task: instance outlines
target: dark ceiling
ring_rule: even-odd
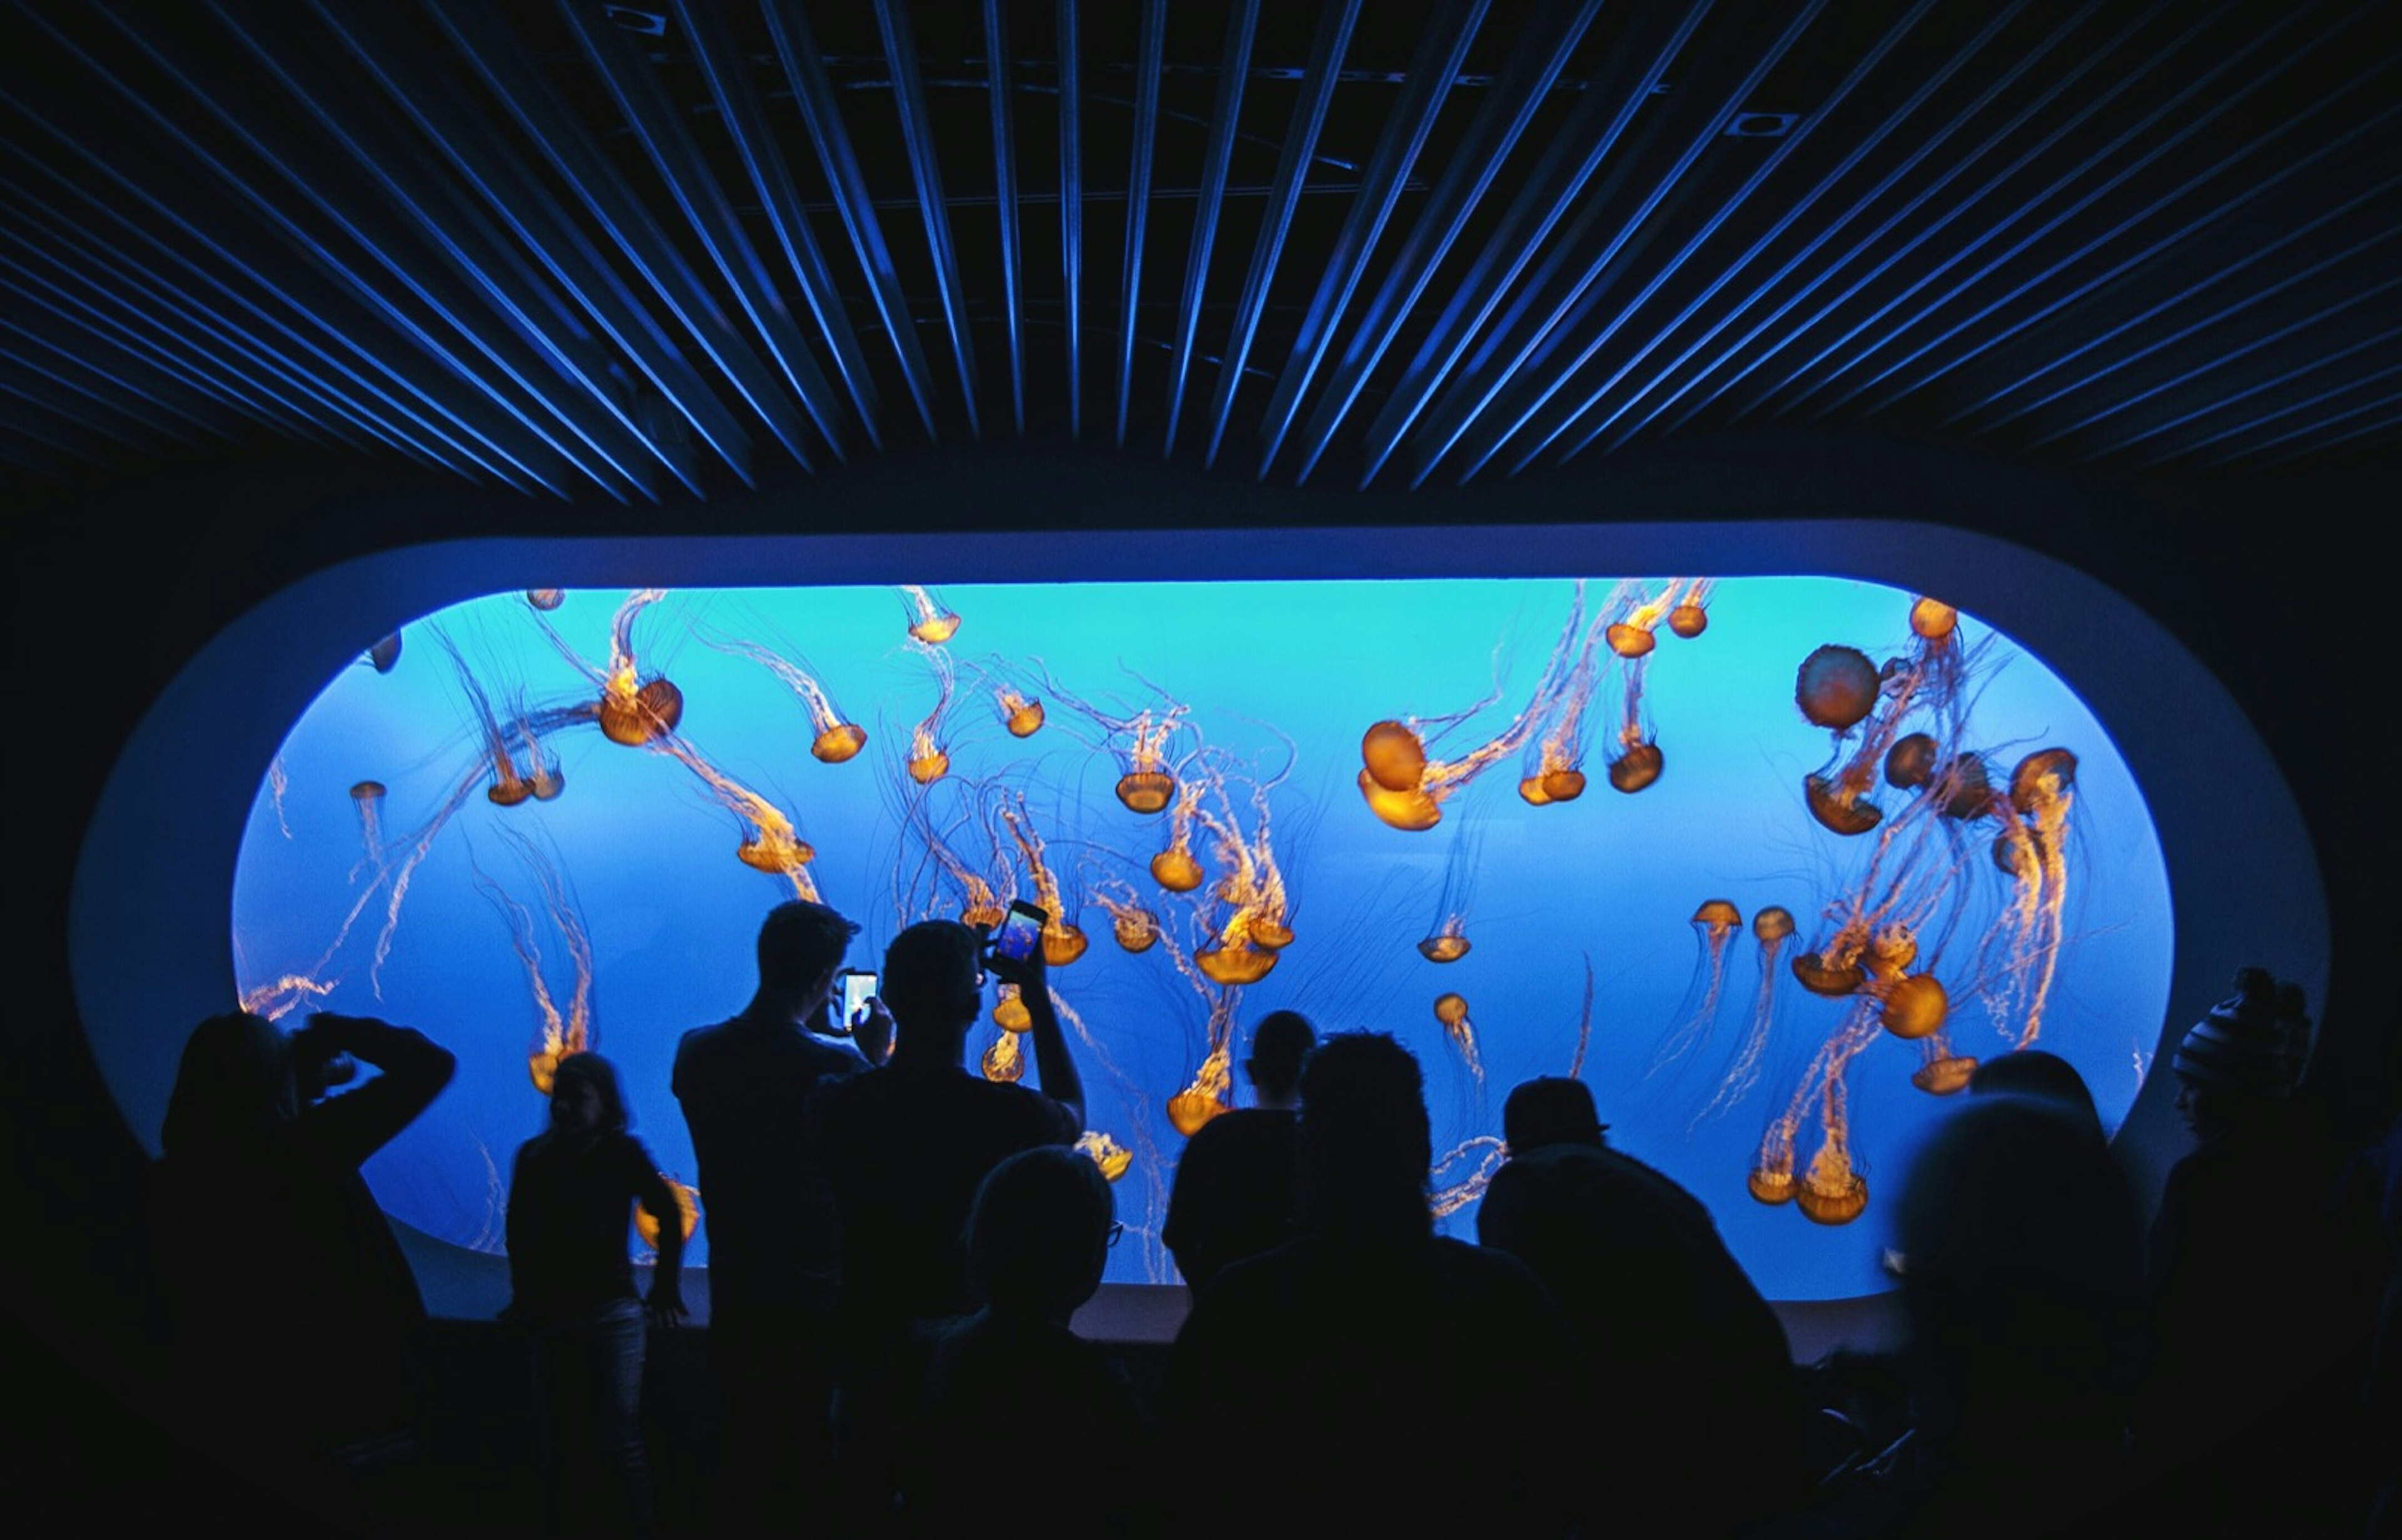
[[[1386,0],[1303,4],[701,0],[63,1],[13,6],[0,87],[0,457],[58,487],[224,461],[401,456],[482,484],[582,501],[699,497],[932,443],[1076,438],[1236,474],[1394,488],[1491,478],[1738,423],[1864,429],[2125,476],[2334,463],[2390,450],[2402,433],[2402,175],[2395,7],[2374,4],[1698,0],[1691,4]]]

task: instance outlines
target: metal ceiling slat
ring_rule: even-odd
[[[519,251],[540,265],[559,292],[607,338],[630,370],[638,371],[719,458],[745,475],[753,448],[751,435],[685,358],[683,346],[671,337],[538,174],[464,94],[450,74],[420,67],[407,48],[379,46],[379,37],[364,29],[374,14],[311,0],[315,12],[358,66],[508,233],[494,232],[463,196],[452,200],[471,230],[483,234],[490,264],[501,268]],[[696,465],[642,430],[629,415],[629,406],[601,389],[595,395],[656,459],[697,496],[704,491]],[[547,286],[528,277],[525,292],[540,301]]]
[[[892,88],[899,111],[904,144],[919,207],[972,438],[981,437],[977,373],[966,298],[945,204],[942,181],[914,45],[902,0],[876,0],[875,7],[882,43],[892,72]]]
[[[864,354],[826,258],[814,235],[783,154],[752,79],[750,62],[739,52],[718,4],[673,0],[677,18],[737,152],[768,217],[803,298],[835,363],[835,369],[872,448],[881,449],[878,395]]]
[[[2395,364],[2340,383],[2265,414],[2195,440],[2187,441],[2141,462],[2148,468],[2189,458],[2207,446],[2255,432],[2282,418],[2322,406],[2340,397],[2402,374],[2402,364]],[[2362,411],[2378,409],[2393,397],[2387,396],[2351,407],[2332,417],[2317,419],[2266,440],[2203,461],[2202,469],[2238,461]],[[2361,351],[2402,340],[2402,326],[2378,334],[2340,351],[2264,384],[2260,390],[2292,382],[2301,376]]]
[[[644,60],[637,55],[626,32],[573,0],[559,0],[559,9],[675,204],[740,310],[758,344],[836,461],[843,460],[842,405],[791,314],[766,265],[731,208],[719,183]],[[780,392],[776,393],[777,412],[763,414],[807,469],[810,464]],[[755,357],[746,346],[740,356]]]
[[[185,368],[173,354],[145,346],[145,340],[104,325],[100,318],[76,315],[25,282],[33,277],[19,264],[0,256],[0,289],[21,301],[16,307],[0,307],[0,323],[71,364],[104,378],[121,392],[151,403],[214,439],[229,442],[235,435],[227,422],[202,415],[214,408],[221,413],[230,403]]]
[[[762,16],[829,186],[850,244],[869,285],[871,299],[883,324],[928,438],[939,440],[932,404],[931,373],[905,294],[902,290],[890,248],[874,212],[875,203],[799,0],[762,0]]]
[[[1616,341],[1651,297],[1689,263],[1743,205],[1887,57],[1930,10],[1935,0],[1919,0],[1829,91],[1818,106],[1785,135],[1729,199],[1713,212],[1675,254],[1660,265],[1653,278],[1553,374],[1561,388],[1605,346]],[[1769,230],[1731,261],[1719,266],[1710,282],[1643,346],[1632,351],[1577,404],[1564,413],[1554,412],[1552,429],[1536,434],[1509,468],[1517,474],[1561,438],[1569,434],[1650,352],[1710,300],[1814,202],[1832,181],[1824,177],[1802,199],[1786,202]],[[1880,144],[1907,112],[1890,116],[1843,166]],[[1598,423],[1574,441],[1561,458],[1573,459],[1600,429]],[[2007,9],[1971,44],[1971,52],[2014,12]],[[1546,404],[1539,399],[1519,421],[1518,433],[1539,413]],[[1953,56],[1953,68],[1970,56],[1966,52]],[[1924,98],[1925,89],[1911,100],[1912,106]]]
[[[1004,0],[984,0],[988,104],[994,154],[996,208],[1001,257],[1004,314],[1008,348],[1010,392],[1014,431],[1022,437],[1026,425],[1023,281],[1017,179],[1015,164],[1011,65]]]
[[[133,381],[43,336],[16,320],[0,315],[0,334],[11,334],[56,357],[57,363],[46,362],[13,348],[0,348],[0,360],[6,360],[109,413],[133,421],[152,433],[197,450],[203,441],[160,419],[159,412],[179,416],[209,436],[222,440],[223,435]],[[95,389],[88,378],[96,377],[107,389]],[[76,378],[73,371],[80,371],[87,378]]]
[[[1540,275],[1520,302],[1503,313],[1450,392],[1433,408],[1434,428],[1413,459],[1412,487],[1422,486],[1437,465],[1487,419],[1486,412],[1521,382],[1521,370],[1556,345],[1558,325],[1575,308],[1616,280],[1636,250],[1658,232],[1651,219],[1671,199],[1701,156],[1719,141],[1726,118],[1754,96],[1760,83],[1822,13],[1829,0],[1808,0],[1790,10],[1783,30],[1748,62],[1732,89],[1721,94],[1668,166],[1627,216],[1617,217],[1612,199],[1596,199],[1586,212],[1586,222],[1608,217],[1616,229],[1541,319],[1526,331],[1506,363],[1493,364],[1520,316],[1532,309],[1544,283]],[[1467,450],[1468,466],[1456,479],[1464,482],[1488,461],[1515,423],[1485,426]]]
[[[1056,11],[1058,49],[1058,172],[1070,425],[1070,437],[1081,438],[1083,386],[1082,333],[1081,78],[1076,0],[1056,0]]]
[[[1663,86],[1664,74],[1712,9],[1711,0],[1699,0],[1677,13],[1679,21],[1654,50],[1623,44],[1552,141],[1396,384],[1385,407],[1371,423],[1360,487],[1375,478],[1444,387],[1492,313],[1518,291],[1518,280],[1573,209],[1581,206],[1586,185],[1616,148],[1639,110]],[[1670,12],[1657,8],[1637,14],[1640,19],[1658,18]]]
[[[2292,461],[2306,455],[2323,455],[2326,451],[2354,440],[2391,433],[2402,424],[2402,414],[2388,413],[2329,437],[2298,446],[2283,454],[2262,458],[2255,451],[2246,457],[2254,469],[2263,469]],[[2302,438],[2326,430],[2348,419],[2402,405],[2402,392],[2394,392],[2312,425],[2307,433],[2298,432],[2288,437]]]
[[[144,447],[140,442],[85,419],[81,415],[68,409],[48,393],[36,394],[13,382],[7,374],[0,371],[0,391],[34,408],[38,413],[64,420],[95,438],[112,442],[127,449],[140,451]],[[105,463],[99,453],[60,441],[56,436],[27,426],[21,415],[10,422],[16,431],[60,452],[96,467]]]
[[[1362,186],[1329,253],[1288,356],[1280,367],[1258,433],[1260,447],[1256,474],[1263,479],[1273,464],[1353,295],[1399,202],[1404,184],[1438,118],[1488,10],[1490,0],[1447,0],[1421,34],[1399,96],[1385,123],[1361,180]]]
[[[1310,164],[1340,73],[1340,63],[1359,17],[1360,0],[1329,0],[1323,7],[1275,175],[1259,238],[1254,246],[1209,406],[1210,429],[1203,463],[1215,464],[1289,228],[1295,202]]]
[[[1169,363],[1170,376],[1165,408],[1164,455],[1173,455],[1201,306],[1206,291],[1258,19],[1259,0],[1236,0],[1231,8],[1202,174],[1196,192],[1194,222],[1187,255]]]
[[[1723,268],[1707,288],[1629,359],[1630,369],[1665,343],[1730,282],[1791,229],[1795,222],[1849,176],[1871,153],[1884,147],[1924,105],[1951,84],[1954,76],[2022,13],[2030,0],[2018,0],[1997,10],[1984,27],[1922,80],[1915,89],[1803,195],[1785,205],[1768,230]],[[1676,355],[1580,435],[1561,458],[1574,460],[1735,320],[1909,168],[1912,167],[1968,115],[1963,112],[1930,135],[1921,134],[1912,152],[1871,192],[1855,202],[1736,306],[1720,308],[1707,325]],[[1602,453],[1612,452],[1639,428],[1639,422],[1613,437]],[[2000,87],[1991,85],[1967,111],[1977,111]],[[1594,411],[1603,392],[1596,392],[1585,408]]]
[[[2254,267],[2385,194],[2402,187],[2402,174],[2393,177],[2264,246],[2252,249],[2243,257],[2051,358],[2045,364],[1956,413],[1948,427],[2183,305],[2200,294]],[[2009,424],[2094,384],[2187,337],[2194,336],[2318,276],[2381,242],[2402,235],[2402,225],[2392,226],[2307,266],[2133,351],[2120,354],[2106,364],[2030,400],[1984,424],[1988,431]]]
[[[1115,443],[1122,448],[1125,443],[1133,369],[1133,353],[1139,321],[1144,239],[1151,193],[1166,20],[1166,0],[1146,0],[1138,41],[1137,85],[1128,195],[1126,236],[1122,289]]]
[[[795,460],[808,464],[802,415],[645,208],[503,26],[500,19],[471,0],[421,0],[431,15],[507,116],[513,118],[730,387]],[[733,457],[719,444],[721,458],[747,486],[757,482],[748,456]],[[690,419],[695,411],[670,396]]]
[[[2364,76],[2315,99],[2307,110],[2263,133],[2251,135],[2235,153],[2218,159],[2091,239],[1855,387],[1840,400],[1848,403],[2103,247],[2334,105],[2367,80]],[[2096,286],[2132,269],[2278,186],[2287,177],[2328,157],[2402,108],[2392,108],[2278,172],[2216,201],[2196,218],[2151,242],[2067,295],[1946,361],[1941,366],[1869,408],[1872,415],[1907,392],[1918,390],[2025,325],[2040,320]],[[2048,233],[2112,191],[2151,161],[2149,156],[2027,237],[1922,310],[1921,319],[1930,316],[2003,268]],[[2274,69],[2258,75],[2151,154],[2161,156],[2299,60],[2299,52]]]
[[[1783,397],[1772,416],[1783,418],[1840,379],[1926,313],[1926,308],[1850,355],[1845,361],[1823,371],[1817,366],[1961,264],[2007,235],[2022,220],[2033,216],[2084,176],[2099,169],[2276,35],[2294,17],[2254,36],[2238,50],[2147,112],[2133,123],[1997,217],[1988,219],[1975,234],[1850,328],[1777,386],[1774,394],[1792,389],[1806,373],[1813,378],[1796,393]],[[2080,124],[2160,59],[2170,55],[2208,24],[2207,21],[2112,88],[2077,116]],[[2038,236],[2097,199],[2099,191],[2088,194],[2036,232]],[[1737,419],[1760,407],[1765,397],[1746,406]],[[2106,181],[2104,190],[2123,179],[2124,172]],[[2158,148],[2143,158],[2145,165],[2159,156]],[[2030,236],[2012,246],[2011,253],[2023,248]],[[1983,188],[1969,202],[1981,198]]]
[[[399,417],[397,421],[353,401],[351,406],[388,435],[415,441],[421,433],[433,442],[416,441],[419,451],[457,470],[469,468],[524,490],[518,479],[362,371],[374,371],[405,394],[421,399],[423,394],[383,360],[330,323],[319,311],[299,303],[203,230],[105,164],[83,155],[82,158],[142,208],[166,222],[180,235],[229,268],[255,290],[293,308],[296,318],[324,332],[327,341],[357,358],[356,368],[242,292],[190,261],[100,199],[83,183],[35,158],[28,148],[2,135],[0,144],[18,151],[36,170],[186,270],[258,323]],[[55,138],[59,131],[20,106]],[[427,403],[428,410],[446,419],[450,415]]]
[[[1546,23],[1523,26],[1518,46],[1498,75],[1485,105],[1472,122],[1457,149],[1446,158],[1443,172],[1361,314],[1304,429],[1296,482],[1305,482],[1475,211],[1600,11],[1602,0],[1582,0],[1574,7],[1547,7]]]
[[[1607,447],[1613,450],[1738,358],[1749,361],[1678,416],[1664,431],[1672,433],[1689,422],[1781,349],[1802,328],[1787,328],[1763,352],[1750,354],[1751,346],[1814,294],[1912,219],[1917,211],[2027,123],[2167,7],[2167,0],[2153,0],[2153,4],[2117,34],[2089,50],[2068,73],[1951,162],[1938,177],[1888,214],[1841,255],[1829,262],[1815,262],[1816,254],[1856,218],[1862,217],[1958,130],[1977,117],[2069,36],[2083,17],[2081,11],[2044,37],[1951,117],[1783,264],[1727,317],[1728,324],[1775,292],[1777,286],[1806,266],[1814,275],[1618,436]],[[1871,281],[1872,276],[1857,280],[1836,305]],[[1900,259],[1898,252],[1884,265]]]

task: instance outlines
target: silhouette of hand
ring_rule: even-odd
[[[1019,986],[1021,993],[1047,997],[1047,960],[1041,945],[1037,943],[1024,958],[1012,958],[987,947],[983,959],[987,970],[995,978]]]
[[[677,1293],[667,1293],[655,1289],[647,1299],[647,1313],[650,1325],[662,1331],[672,1330],[690,1313]]]
[[[894,1038],[895,1023],[880,997],[871,996],[865,1002],[859,1020],[853,1024],[853,1043],[872,1066],[883,1064],[890,1055]]]

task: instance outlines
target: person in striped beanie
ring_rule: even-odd
[[[2197,1135],[2208,1141],[2224,1131],[2230,1121],[2253,1121],[2269,1106],[2291,1096],[2308,1049],[2311,1024],[2300,985],[2279,982],[2266,969],[2243,968],[2234,977],[2235,993],[2216,1004],[2182,1038],[2171,1061],[2180,1087],[2176,1106]]]

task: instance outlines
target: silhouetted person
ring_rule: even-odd
[[[1245,1535],[1417,1534],[1555,1535],[1567,1532],[1559,1494],[1570,1431],[1559,1316],[1543,1286],[1517,1259],[1435,1235],[1428,1199],[1430,1130],[1418,1062],[1387,1034],[1345,1033],[1326,1038],[1305,1063],[1298,1136],[1296,1239],[1224,1269],[1196,1299],[1170,1354],[1166,1449],[1183,1451],[1239,1439],[1244,1487],[1274,1498],[1246,1507],[1239,1523]],[[1173,1533],[1222,1534],[1229,1515],[1220,1494],[1190,1487],[1162,1494]]]
[[[832,1192],[804,1125],[804,1107],[820,1083],[861,1073],[869,1064],[858,1048],[816,1035],[856,926],[824,904],[792,901],[770,911],[757,934],[757,988],[740,1013],[725,1023],[686,1031],[678,1047],[671,1083],[692,1138],[709,1241],[710,1357],[721,1393],[720,1463],[711,1484],[722,1527],[791,1529],[821,1513],[828,1500],[832,1462],[830,1423],[839,1236]],[[880,1054],[882,1018],[872,1012],[861,1040]]]
[[[1226,1264],[1274,1247],[1290,1238],[1299,1085],[1303,1062],[1316,1039],[1314,1028],[1298,1011],[1277,1011],[1260,1020],[1244,1067],[1257,1105],[1221,1113],[1190,1137],[1177,1166],[1161,1238],[1190,1288],[1196,1293]]]
[[[1588,1534],[1697,1536],[1735,1533],[1778,1510],[1801,1490],[1803,1419],[1799,1382],[1781,1322],[1721,1241],[1706,1207],[1668,1176],[1608,1146],[1589,1089],[1578,1079],[1546,1078],[1520,1084],[1504,1104],[1505,1136],[1512,1158],[1495,1176],[1478,1211],[1479,1241],[1521,1258],[1552,1291],[1566,1321],[1574,1380],[1582,1387],[1579,1439],[1604,1455],[1581,1487],[1580,1515]]]
[[[2041,1049],[2019,1049],[1984,1059],[1971,1073],[1967,1089],[1971,1097],[2003,1094],[2025,1095],[2048,1099],[2091,1124],[2097,1135],[2105,1134],[2091,1089],[2079,1072],[2066,1060]]]
[[[966,1272],[963,1234],[977,1185],[1007,1155],[1046,1145],[1072,1145],[1084,1129],[1083,1087],[1054,1007],[1041,949],[1023,961],[989,955],[982,933],[957,922],[931,919],[903,929],[887,949],[879,991],[892,1017],[893,1047],[887,1064],[821,1088],[811,1099],[810,1116],[840,1217],[844,1257],[839,1302],[844,1348],[837,1404],[837,1438],[853,1523],[870,1528],[890,1523],[896,1453],[924,1382],[923,1327],[976,1307]],[[986,1080],[964,1066],[966,1033],[982,1013],[987,968],[1002,982],[1016,983],[1031,1021],[1027,1035],[1042,1088]]]
[[[567,1535],[648,1534],[655,1500],[640,1423],[646,1324],[670,1330],[686,1314],[680,1290],[683,1234],[679,1202],[646,1148],[630,1134],[622,1086],[613,1063],[588,1051],[559,1061],[549,1103],[550,1128],[519,1147],[514,1164],[504,1223],[513,1297],[501,1318],[531,1336],[554,1493],[547,1514],[555,1533]],[[647,1302],[637,1294],[628,1247],[630,1209],[638,1202],[657,1225],[656,1260]]]
[[[2160,1533],[2132,1508],[2123,1439],[2141,1315],[2140,1231],[2130,1191],[2104,1145],[2075,1109],[2036,1096],[1982,1095],[1950,1108],[1906,1174],[1894,1219],[1913,1412],[1912,1430],[1874,1460],[1849,1473],[1819,1511],[1771,1533],[1911,1537],[2145,1534]]]
[[[984,1303],[978,1311],[936,1329],[931,1346],[924,1437],[914,1452],[903,1506],[912,1534],[947,1537],[980,1533],[1124,1534],[1137,1522],[1136,1466],[1147,1442],[1146,1415],[1123,1364],[1108,1350],[1071,1332],[1071,1313],[1095,1294],[1120,1227],[1113,1218],[1111,1189],[1092,1160],[1072,1148],[1043,1147],[1012,1155],[994,1167],[978,1189],[966,1236],[968,1278]]]
[[[2170,1523],[2273,1526],[2280,1533],[2358,1533],[2372,1491],[2361,1454],[2361,1380],[2374,1308],[2359,1259],[2334,1209],[2340,1150],[2294,1093],[2311,1032],[2301,990],[2254,968],[2238,972],[2235,991],[2185,1034],[2172,1060],[2183,1111],[2199,1145],[2170,1171],[2149,1237],[2152,1327],[2135,1437],[2145,1474]]]
[[[426,1315],[415,1276],[359,1167],[417,1119],[452,1079],[455,1057],[417,1031],[371,1019],[320,1012],[291,1035],[255,1014],[230,1013],[201,1021],[187,1039],[164,1121],[158,1179],[159,1251],[174,1330],[180,1420],[236,1469],[266,1458],[269,1500],[393,1514],[406,1508],[415,1452]],[[364,1064],[380,1072],[342,1094],[326,1095]]]

